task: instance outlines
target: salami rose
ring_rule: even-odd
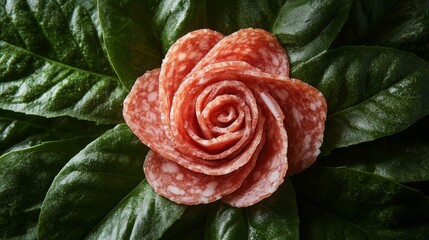
[[[149,71],[138,79],[124,102],[124,118],[134,133],[151,149],[146,158],[144,169],[147,180],[157,193],[175,202],[188,205],[212,202],[220,199],[231,206],[240,207],[250,206],[271,195],[284,180],[286,173],[294,174],[303,170],[315,161],[322,143],[327,109],[325,99],[319,91],[306,83],[289,77],[289,64],[286,52],[272,34],[260,29],[244,29],[225,37],[217,32],[209,30],[198,30],[187,34],[172,45],[165,58],[160,69]]]

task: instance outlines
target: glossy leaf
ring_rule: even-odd
[[[355,239],[367,235],[367,239],[427,239],[429,235],[429,198],[417,191],[393,181],[376,175],[344,168],[329,168],[315,167],[293,177],[293,181],[299,201],[305,203],[300,205],[300,210],[307,207],[305,204],[315,206],[323,211],[315,211],[315,216],[309,216],[308,211],[300,215],[302,221],[301,232],[319,229],[319,234],[305,234],[306,239],[333,239],[328,236],[337,236],[341,239]],[[321,221],[316,221],[317,217]]]
[[[413,52],[429,60],[429,3],[425,0],[379,0],[375,1],[359,0],[355,0],[350,11],[350,16],[340,33],[336,41],[335,46],[346,45],[373,45],[386,46]]]
[[[112,75],[113,73],[107,58],[107,55],[103,47],[101,29],[98,18],[97,7],[96,1],[92,0],[58,0],[54,1],[50,0],[29,1],[21,0],[2,0],[0,6],[0,24],[2,30],[0,33],[0,40],[16,47],[24,49],[34,54],[72,67],[89,71],[101,74]],[[14,67],[15,75],[22,75],[29,66],[21,66],[22,62],[15,60],[8,60],[12,61],[11,67]],[[1,58],[4,62],[8,59]]]
[[[122,102],[126,94],[125,90],[115,78],[109,76],[101,75],[71,67],[55,61],[50,60],[8,43],[0,41],[0,73],[0,97],[2,100],[0,103],[0,108],[15,111],[47,117],[70,116],[85,120],[94,121],[100,123],[114,123],[122,121]]]
[[[206,15],[206,8],[205,1],[197,0],[161,0],[157,8],[154,20],[155,22],[155,28],[159,33],[160,41],[162,45],[162,50],[163,56],[167,52],[171,45],[178,39],[187,33],[194,30],[205,28],[207,24]]]
[[[193,206],[187,206],[186,209],[180,219],[173,224],[164,234],[160,239],[165,240],[171,239],[173,240],[177,240],[184,239],[182,240],[195,239],[204,239],[204,231],[206,219],[207,211],[207,205],[195,205]]]
[[[129,194],[121,202],[118,206],[91,231],[87,237],[89,239],[148,239],[159,239],[168,228],[177,220],[182,216],[186,206],[176,204],[156,194],[145,179]]]
[[[265,29],[274,33],[285,47],[291,60],[292,65],[296,66],[328,49],[340,31],[344,23],[347,19],[352,0],[333,1],[333,0],[316,1],[302,0],[286,1],[282,0],[274,1],[255,0],[247,1],[243,0],[227,1],[223,1],[207,0],[207,5],[208,27],[226,34],[231,34],[239,29],[248,27]]]
[[[100,20],[104,35],[104,39],[109,57],[111,63],[122,83],[129,89],[130,89],[137,77],[141,75],[146,71],[159,67],[162,59],[160,42],[158,42],[157,33],[154,28],[153,18],[155,14],[154,10],[157,6],[158,1],[147,1],[133,0],[129,1],[123,0],[98,0],[98,7],[100,16]]]
[[[323,161],[323,165],[334,166],[345,166],[352,169],[371,173],[385,177],[400,182],[416,182],[429,181],[429,139],[418,138],[414,137],[407,137],[399,135],[380,139],[375,141],[361,144],[333,151],[332,154]]]
[[[211,207],[208,217],[208,221],[206,231],[206,239],[249,239],[247,228],[249,224],[247,220],[246,215],[247,211],[243,208],[234,208],[221,203],[219,203]]]
[[[78,154],[72,158],[56,177],[49,190],[43,203],[38,228],[38,238],[43,239],[78,239],[84,236],[114,209],[143,179],[142,165],[147,149],[132,133],[126,125],[119,125],[113,129],[107,132],[91,143]]]
[[[31,1],[14,0],[1,2],[0,11],[0,25],[7,26],[7,31],[0,32],[0,99],[0,108],[47,117],[69,116],[101,123],[116,123],[122,121],[121,111],[122,103],[126,93],[123,87],[114,75],[103,48],[100,29],[95,1],[74,0],[70,1]]]
[[[25,140],[32,135],[40,134],[44,129],[33,125],[29,122],[25,122],[14,118],[14,116],[9,116],[16,114],[8,111],[0,110],[0,155],[6,152],[15,145]]]
[[[293,66],[297,66],[301,63],[304,62],[328,49],[340,31],[344,23],[347,19],[352,0],[343,0],[339,1],[331,0],[325,0],[321,1],[313,0],[292,0],[285,3],[281,9],[277,18],[272,27],[272,31],[284,46],[287,52]]]
[[[41,205],[46,193],[54,178],[65,164],[91,140],[91,137],[79,137],[77,138],[43,143],[35,146],[17,151],[13,151],[0,157],[0,239],[16,238],[23,239],[35,239],[37,236],[37,223]]]
[[[346,240],[369,240],[373,239],[364,229],[350,221],[346,221],[340,217],[328,211],[298,200],[298,205],[300,217],[300,239],[305,240],[321,240],[325,239]]]
[[[298,239],[299,222],[297,209],[293,187],[288,180],[272,196],[253,206],[245,208],[234,208],[226,205],[220,202],[213,203],[209,205],[189,206],[186,210],[181,219],[176,222],[165,234],[162,238],[163,240],[174,239]]]
[[[260,0],[206,0],[207,8],[208,28],[218,31],[226,35],[228,35],[238,30],[238,29],[251,27],[256,28],[261,28],[270,31],[274,22],[277,17],[279,12],[285,1],[286,0],[276,0],[272,1]]]
[[[50,119],[31,115],[27,115],[20,113],[3,110],[0,110],[0,155],[12,150],[27,148],[41,143],[45,141],[51,141],[71,138],[79,136],[85,136],[89,135],[93,136],[97,136],[111,127],[110,125],[97,125],[92,122],[82,121],[67,117],[62,117]]]
[[[328,106],[328,114],[322,151],[326,154],[335,148],[348,146],[362,142],[369,141],[401,131],[429,113],[429,102],[426,98],[429,94],[429,63],[411,54],[401,51],[388,48],[370,47],[345,47],[329,51],[307,62],[295,70],[293,75],[309,83],[319,89],[325,96]]]
[[[212,206],[209,210],[206,231],[205,239],[299,239],[299,220],[295,197],[295,193],[292,186],[289,181],[280,186],[278,190],[270,197],[250,207],[244,208],[235,208],[220,204]]]
[[[149,70],[159,67],[164,55],[172,43],[185,34],[190,31],[204,27],[206,23],[205,16],[205,5],[204,1],[192,0],[186,0],[174,1],[170,0],[154,1],[144,1],[134,0],[130,1],[120,0],[98,0],[99,6],[100,20],[102,24],[106,45],[110,60],[116,72],[123,83],[127,88],[131,88],[135,80]]]

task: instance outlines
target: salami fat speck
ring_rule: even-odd
[[[189,205],[206,203],[220,200],[232,206],[243,207],[252,205],[271,195],[284,180],[286,174],[293,174],[303,170],[315,161],[322,143],[327,107],[322,94],[315,88],[301,81],[289,78],[289,62],[285,51],[277,40],[269,33],[260,29],[243,29],[226,37],[214,31],[205,29],[192,32],[179,39],[169,50],[160,68],[147,72],[138,79],[124,102],[124,118],[132,130],[151,150],[145,159],[144,170],[147,180],[157,193],[175,202]]]

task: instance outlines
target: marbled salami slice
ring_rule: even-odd
[[[229,159],[214,161],[206,161],[202,159],[189,156],[184,154],[175,147],[170,139],[166,136],[160,116],[158,93],[158,82],[160,69],[155,69],[138,78],[127,98],[124,102],[124,107],[123,114],[126,122],[131,129],[140,139],[144,143],[152,149],[164,157],[173,161],[193,171],[210,175],[222,175],[230,173],[241,167],[250,161],[251,157],[263,139],[264,117],[261,117],[256,126],[255,133],[252,138],[250,143],[237,155]]]
[[[258,95],[258,101],[263,110],[263,114],[266,118],[267,130],[267,138],[266,143],[259,156],[255,167],[250,174],[244,181],[240,188],[228,195],[223,197],[222,201],[234,207],[244,207],[252,205],[271,195],[282,184],[288,168],[287,154],[288,148],[288,138],[283,123],[285,117],[280,107],[272,96],[258,87],[254,88],[255,95]]]
[[[295,79],[285,82],[276,82],[264,85],[279,104],[285,116],[285,120],[284,124],[288,134],[289,144],[288,160],[289,164],[288,174],[292,175],[305,169],[315,162],[320,152],[320,148],[323,142],[323,135],[325,122],[327,115],[327,105],[325,99],[318,90],[307,84]]]
[[[252,139],[255,133],[259,118],[259,113],[256,101],[251,91],[242,83],[238,81],[231,80],[217,82],[203,89],[199,88],[203,92],[193,91],[178,91],[175,97],[175,103],[171,113],[176,118],[172,120],[172,129],[178,149],[187,154],[200,158],[208,160],[220,160],[233,157],[235,153],[240,152]],[[206,127],[212,123],[210,117],[213,116],[221,116],[223,108],[230,107],[237,113],[243,115],[243,122],[236,131],[227,131],[214,137],[215,131],[211,128]],[[212,115],[205,114],[205,110],[210,111],[212,110],[216,113]],[[214,97],[205,97],[206,94],[214,95]],[[204,135],[211,135],[211,138],[205,138]],[[186,99],[188,103],[180,103]],[[218,129],[223,126],[218,124]],[[181,126],[180,130],[175,126]],[[216,111],[212,108],[219,109]],[[204,105],[203,110],[201,105]],[[181,105],[178,107],[177,103]],[[202,132],[202,134],[197,133]]]
[[[159,80],[159,95],[163,96],[160,101],[161,115],[161,119],[164,124],[167,136],[172,137],[169,129],[170,123],[170,110],[174,94],[186,76],[194,67],[224,36],[217,32],[207,29],[192,31],[181,38],[171,46],[164,59],[161,68]]]
[[[242,95],[243,104],[249,106],[249,114],[245,117],[251,122],[250,126],[246,124],[242,128],[245,132],[243,133],[244,137],[239,140],[235,145],[236,149],[241,150],[243,146],[247,143],[250,137],[255,134],[259,116],[257,104],[250,90],[242,84],[238,87],[237,81],[232,81],[235,76],[229,75],[223,78],[218,81],[216,71],[224,66],[229,69],[236,69],[254,71],[260,72],[260,70],[255,68],[250,65],[243,62],[222,62],[213,65],[219,67],[213,68],[210,65],[189,76],[185,80],[176,92],[171,110],[171,129],[176,148],[187,155],[202,159],[213,160],[220,160],[228,156],[232,152],[227,148],[224,153],[212,153],[207,151],[199,146],[202,139],[191,138],[190,135],[198,135],[200,125],[198,119],[200,113],[196,111],[203,100],[200,99],[199,96],[204,96],[206,90],[211,88],[210,84],[199,84],[206,82],[206,76],[210,76],[210,83],[221,84],[221,80],[228,80],[225,85],[231,86],[230,95]],[[252,147],[248,151],[254,150],[259,142],[251,141]],[[218,145],[215,137],[210,148],[214,148]],[[246,155],[248,160],[251,153]],[[203,129],[206,126],[202,125]]]
[[[256,150],[248,163],[238,170],[228,174],[219,176],[213,176],[195,172],[181,166],[165,158],[153,151],[148,152],[144,166],[145,175],[147,180],[157,193],[177,203],[192,205],[211,202],[215,201],[239,188],[256,164],[256,160],[263,145],[261,143]]]
[[[273,35],[261,29],[246,28],[238,31],[224,38],[210,50],[210,51],[195,67],[191,72],[195,72],[211,64],[229,61],[240,61],[245,62],[267,73],[282,76],[289,76],[289,62],[286,53],[284,49]]]
[[[250,206],[271,195],[283,181],[287,171],[292,174],[303,170],[315,161],[322,141],[327,108],[325,100],[318,90],[303,82],[289,78],[289,63],[284,50],[278,41],[268,32],[258,29],[244,29],[226,37],[216,32],[208,30],[199,30],[186,35],[175,43],[169,51],[160,69],[148,72],[138,79],[124,102],[124,118],[134,133],[152,149],[147,156],[144,167],[147,180],[157,193],[176,202],[190,205],[211,202],[220,199],[231,206],[240,207]]]
[[[265,73],[254,69],[244,62],[222,62],[209,65],[193,76],[186,79],[178,90],[176,94],[178,98],[182,98],[179,94],[183,94],[181,88],[187,89],[187,94],[194,94],[193,91],[197,92],[216,82],[233,79],[243,82],[250,89],[256,88],[268,91],[281,107],[285,116],[284,124],[287,130],[290,148],[288,153],[289,165],[289,173],[295,173],[300,172],[315,161],[323,140],[324,123],[326,119],[327,106],[325,100],[319,91],[313,87],[301,81],[297,80]],[[172,113],[179,116],[184,112],[182,108],[187,106],[173,103],[172,109]],[[184,123],[178,122],[173,124],[172,132],[176,132],[183,131]],[[183,140],[178,140],[182,137],[178,134],[176,140],[179,142],[187,142]]]

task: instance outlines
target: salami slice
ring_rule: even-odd
[[[189,156],[175,148],[171,140],[166,136],[160,116],[159,102],[158,97],[158,82],[160,69],[155,69],[143,75],[137,80],[128,96],[124,102],[124,117],[127,124],[140,139],[144,143],[152,149],[164,157],[181,165],[193,171],[210,175],[222,175],[230,173],[236,170],[249,162],[253,154],[263,139],[264,117],[259,120],[254,134],[250,143],[236,156],[230,159],[214,161],[205,161],[202,159]]]
[[[271,196],[282,183],[286,174],[288,167],[287,155],[288,147],[288,138],[283,124],[284,116],[280,107],[272,96],[268,93],[257,87],[254,88],[255,94],[259,95],[258,99],[263,110],[263,115],[266,116],[266,124],[270,126],[267,130],[267,139],[263,149],[259,156],[255,167],[250,174],[244,181],[240,188],[229,195],[223,197],[222,201],[234,207],[243,207],[252,205],[267,197]]]
[[[298,80],[289,78],[289,63],[284,49],[270,33],[259,29],[244,29],[226,37],[219,33],[209,30],[197,30],[186,35],[175,43],[168,52],[160,69],[156,69],[146,73],[138,79],[124,102],[123,112],[125,120],[132,130],[151,150],[147,156],[144,166],[145,175],[147,180],[157,193],[175,202],[189,205],[212,202],[220,199],[231,206],[240,207],[250,206],[271,195],[283,181],[287,172],[292,174],[302,171],[316,160],[322,141],[327,109],[326,103],[320,92],[311,86]]]
[[[197,92],[216,82],[231,79],[237,79],[242,82],[251,89],[256,88],[261,89],[258,91],[268,91],[271,95],[279,104],[285,116],[285,128],[287,129],[290,148],[288,153],[289,165],[289,173],[293,174],[301,171],[313,163],[319,153],[319,149],[323,141],[324,123],[326,119],[327,106],[326,102],[320,92],[313,87],[299,80],[287,78],[265,73],[251,68],[248,64],[241,62],[223,62],[212,64],[199,71],[199,73],[184,82],[178,90],[177,96],[183,92],[180,88],[188,89],[187,94],[194,94],[193,91]],[[172,105],[172,114],[177,115],[179,119],[186,119],[186,115],[179,116],[189,111],[184,104],[177,103]],[[184,128],[184,124],[180,122],[176,122],[172,131],[174,132],[185,131],[178,129]],[[184,142],[177,133],[177,142]]]
[[[275,82],[265,85],[278,103],[285,115],[285,120],[284,124],[288,134],[289,148],[288,156],[289,166],[288,173],[292,175],[305,169],[315,162],[320,152],[319,148],[322,144],[327,110],[326,100],[318,90],[307,84],[295,79],[289,81],[285,82]]]
[[[171,161],[152,151],[148,153],[144,166],[145,175],[147,180],[157,193],[177,203],[192,205],[211,202],[215,201],[239,188],[256,164],[256,160],[263,145],[260,144],[248,163],[243,167],[234,172],[225,175],[217,176],[208,175],[195,172],[181,166]]]
[[[174,94],[186,76],[194,67],[224,36],[217,32],[207,29],[192,31],[181,38],[171,46],[164,59],[161,68],[159,80],[159,95],[163,96],[160,102],[161,114],[161,118],[164,125],[167,136],[172,137],[169,129],[170,123],[170,110]]]
[[[211,64],[229,61],[240,61],[245,62],[267,73],[282,76],[289,76],[289,63],[284,49],[273,35],[261,29],[255,29],[249,28],[240,30],[224,38],[217,44],[210,51],[195,67],[192,72],[195,72]]]

